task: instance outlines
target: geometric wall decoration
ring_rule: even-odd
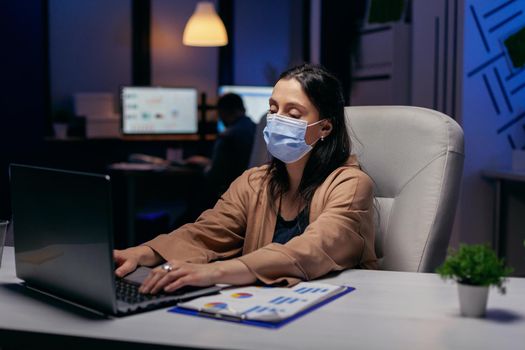
[[[465,16],[471,16],[477,32],[476,44],[481,47],[476,52],[478,57],[468,59],[469,62],[477,62],[471,67],[466,67],[466,75],[468,79],[478,79],[485,89],[494,113],[498,116],[497,134],[507,139],[509,146],[513,149],[525,149],[525,141],[518,145],[519,140],[525,140],[525,67],[515,63],[521,63],[523,51],[525,44],[522,33],[525,29],[525,1],[512,0],[482,1],[473,0],[467,3]],[[470,55],[466,51],[463,55]]]

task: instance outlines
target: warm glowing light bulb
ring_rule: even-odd
[[[222,21],[215,11],[213,4],[210,2],[198,2],[196,9],[188,21],[183,33],[183,44],[189,46],[198,46],[202,47],[211,46],[224,46],[228,44],[228,39],[225,27]]]

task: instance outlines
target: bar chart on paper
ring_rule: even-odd
[[[252,286],[222,290],[220,294],[198,298],[178,305],[177,307],[215,315],[238,318],[244,320],[254,320],[272,322],[278,322],[291,317],[307,309],[319,304],[335,295],[353,288],[346,286],[342,286],[310,282],[302,282],[292,288],[270,287],[264,287]]]

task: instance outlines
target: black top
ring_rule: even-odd
[[[279,213],[277,217],[276,225],[272,242],[277,243],[285,244],[294,237],[299,235],[303,233],[306,228],[309,224],[308,214],[305,207],[298,215],[294,220],[287,221],[282,218]]]
[[[250,118],[243,116],[227,127],[223,133],[219,134],[214,147],[211,167],[206,176],[211,188],[219,195],[226,191],[230,184],[247,169],[253,144],[256,126]]]

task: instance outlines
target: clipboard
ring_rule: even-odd
[[[168,310],[168,312],[201,317],[210,318],[216,320],[231,322],[246,325],[273,329],[277,329],[343,296],[355,290],[355,287],[345,286],[336,286],[339,288],[336,292],[325,298],[321,298],[313,301],[303,309],[279,320],[263,320],[251,319],[249,315],[246,311],[242,313],[228,312],[224,309],[220,310],[206,309],[202,308],[198,309],[193,309],[188,307],[187,303],[182,303],[175,307]],[[222,291],[223,292],[238,294],[242,294],[245,289],[230,289]],[[303,282],[297,286],[304,289],[308,286],[309,282]],[[199,299],[210,300],[208,297],[195,299],[197,302]],[[236,291],[241,290],[241,292]]]

